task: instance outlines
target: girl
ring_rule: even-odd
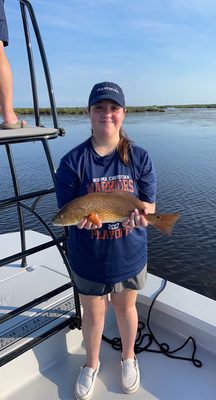
[[[107,306],[107,296],[109,292],[115,313],[122,344],[122,388],[127,393],[133,393],[139,388],[140,380],[138,362],[134,353],[134,347],[138,322],[136,307],[137,290],[144,288],[147,266],[147,235],[146,228],[148,224],[146,218],[135,209],[129,218],[122,223],[102,224],[94,225],[85,218],[76,226],[69,227],[68,254],[75,285],[79,293],[83,310],[82,329],[87,358],[86,363],[82,368],[75,387],[75,395],[78,400],[88,400],[92,395],[97,374],[100,366],[99,357],[101,340]],[[74,198],[95,191],[105,191],[122,190],[132,192],[143,201],[146,213],[155,213],[156,183],[155,171],[147,152],[134,144],[127,137],[122,128],[126,112],[124,95],[121,88],[113,82],[103,82],[95,85],[90,93],[88,107],[92,133],[91,137],[70,151],[61,161],[56,177],[56,189],[59,208]]]

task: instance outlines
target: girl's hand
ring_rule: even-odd
[[[124,227],[128,226],[133,229],[134,228],[144,226],[142,227],[146,227],[148,226],[148,222],[144,215],[139,214],[139,212],[136,208],[131,214],[131,216],[122,222],[122,224]],[[148,210],[146,208],[145,210],[145,214],[148,214]]]
[[[97,229],[101,228],[102,224],[100,221],[97,225],[95,224],[94,224],[86,218],[83,218],[77,226],[80,229],[85,229],[89,230],[93,229]]]

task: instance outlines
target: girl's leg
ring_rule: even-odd
[[[135,357],[134,350],[134,346],[137,332],[138,318],[137,314],[136,305],[137,291],[130,289],[124,289],[121,293],[117,294],[113,293],[112,295],[112,302],[115,312],[118,326],[121,338],[122,346],[122,359],[121,363],[122,369],[122,384],[123,390],[127,393],[133,393],[137,391],[139,387],[140,383],[140,376],[138,362]]]
[[[108,304],[107,296],[92,296],[80,295],[80,298],[83,309],[82,330],[85,346],[87,357],[86,366],[96,370],[98,364],[100,348],[102,335],[104,327],[105,316]]]
[[[137,331],[138,323],[138,319],[136,307],[137,291],[130,289],[125,289],[120,293],[112,293],[111,296],[112,303],[115,313],[121,339],[122,343],[122,356],[123,360],[128,359],[134,359],[134,347]]]

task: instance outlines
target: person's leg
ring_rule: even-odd
[[[107,296],[92,296],[80,295],[81,304],[83,308],[82,329],[85,346],[87,358],[86,362],[86,366],[91,368],[95,370],[97,368],[98,364],[100,348],[102,335],[104,327],[105,316],[107,308],[108,301],[107,300]]]
[[[135,356],[134,350],[134,346],[137,332],[138,320],[136,305],[137,291],[132,289],[125,289],[120,293],[112,293],[111,297],[121,338],[122,346],[122,359],[121,363],[122,369],[122,386],[124,391],[129,394],[137,391],[139,387],[140,383],[140,376],[138,362]]]
[[[122,356],[123,360],[128,359],[134,359],[134,347],[137,331],[138,323],[138,319],[136,307],[137,291],[130,289],[125,289],[120,293],[111,293],[111,299],[112,303],[115,313],[120,335],[122,343]]]
[[[99,357],[101,341],[104,325],[105,316],[107,307],[107,296],[98,296],[80,295],[80,298],[83,309],[82,330],[86,352],[86,364],[82,367],[79,375],[75,385],[75,395],[76,399],[81,400],[89,400],[92,396],[97,375],[100,366]]]
[[[18,120],[18,118],[14,112],[13,107],[13,92],[12,73],[10,65],[7,57],[5,53],[4,46],[2,41],[0,41],[0,103],[2,114],[3,121],[6,123],[16,123]]]

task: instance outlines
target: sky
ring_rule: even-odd
[[[216,103],[216,0],[31,0],[43,41],[49,65],[55,97],[56,105],[60,107],[86,106],[91,88],[96,82],[111,81],[118,83],[124,91],[127,106],[190,104],[207,104]],[[6,50],[13,71],[14,89],[14,107],[32,107],[31,89],[21,14],[18,0],[5,0],[5,9],[8,25],[10,42]],[[30,27],[37,80],[40,107],[49,107],[49,102],[43,73],[33,31]]]

